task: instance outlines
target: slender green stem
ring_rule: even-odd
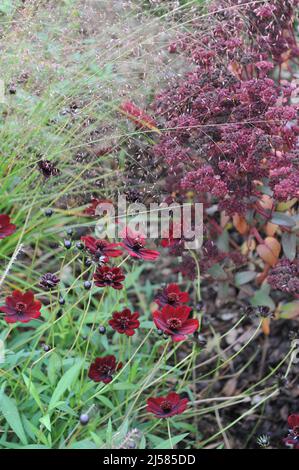
[[[171,449],[173,449],[173,445],[172,440],[170,426],[170,419],[167,419],[167,425],[168,431],[169,441]]]

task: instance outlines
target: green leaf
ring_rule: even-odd
[[[128,383],[124,382],[119,382],[110,386],[110,390],[115,390],[119,391],[124,390],[135,390],[136,386],[133,384]]]
[[[46,415],[39,419],[40,423],[44,425],[49,432],[51,432],[51,426],[50,417],[48,413],[47,415]]]
[[[275,304],[269,294],[270,290],[270,286],[266,283],[262,285],[261,289],[258,290],[252,298],[251,300],[250,298],[250,303],[254,306],[267,306],[271,309],[274,310],[275,308]]]
[[[284,232],[282,235],[282,243],[283,251],[286,257],[291,261],[295,260],[296,254],[296,246],[297,238],[295,233],[290,233]]]
[[[17,407],[14,400],[6,395],[1,391],[0,398],[0,409],[4,417],[9,425],[17,436],[24,445],[27,445],[28,443],[23,426]]]
[[[165,440],[164,440],[154,447],[154,449],[169,449],[171,448],[171,444],[169,439]],[[180,442],[187,436],[189,435],[189,433],[186,433],[175,436],[173,436],[171,440],[172,441],[172,445],[174,446]]]
[[[212,277],[212,278],[219,281],[223,281],[227,280],[228,277],[225,271],[221,265],[217,263],[207,270],[207,271]]]
[[[296,223],[293,218],[286,214],[278,212],[274,212],[270,221],[271,223],[282,226],[290,227],[294,227],[296,224]]]
[[[25,446],[22,448],[27,449],[50,449],[50,447],[46,445],[37,444],[35,445],[36,444],[33,444]]]
[[[236,286],[240,286],[249,282],[255,278],[256,277],[256,273],[253,271],[244,271],[242,272],[236,273],[235,278],[235,282]]]
[[[43,410],[43,406],[38,393],[35,386],[31,380],[24,374],[23,373],[23,378],[27,388],[28,389],[30,394],[34,399],[37,404],[41,410]]]
[[[56,407],[61,397],[72,384],[76,379],[78,376],[83,363],[82,360],[80,361],[75,363],[62,377],[59,381],[55,389],[50,401],[49,406],[49,410],[51,410]]]
[[[103,395],[98,395],[97,398],[108,408],[112,410],[116,409],[115,408],[114,404],[106,397]]]
[[[54,385],[57,379],[57,374],[58,376],[61,366],[61,359],[59,355],[55,352],[53,352],[50,356],[47,370],[48,374],[49,382],[50,380],[51,385]]]
[[[107,425],[106,434],[106,444],[109,445],[107,444],[111,445],[112,439],[112,432],[113,434],[112,426],[112,422],[110,417]]]
[[[97,449],[97,447],[95,443],[90,440],[86,439],[80,441],[72,443],[69,448],[72,449]]]

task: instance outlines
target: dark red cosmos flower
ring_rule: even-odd
[[[289,433],[287,437],[283,439],[284,444],[288,447],[292,448],[293,449],[299,449],[299,414],[291,414],[288,418]]]
[[[153,118],[145,113],[142,109],[138,108],[135,104],[129,101],[128,101],[121,104],[119,110],[124,114],[139,128],[143,128],[146,127],[155,130],[157,130],[156,126],[157,126]]]
[[[8,215],[4,214],[0,214],[0,239],[3,239],[9,236],[16,231],[16,225],[10,223],[10,218]]]
[[[121,268],[116,267],[104,266],[98,266],[93,277],[95,281],[95,285],[99,287],[104,287],[109,286],[115,289],[119,290],[123,288],[122,281],[124,281],[125,277]]]
[[[291,414],[288,418],[288,424],[290,431],[291,436],[296,437],[294,438],[299,438],[299,414]]]
[[[101,358],[97,357],[94,362],[90,366],[88,376],[91,379],[95,382],[101,382],[108,383],[112,381],[113,376],[117,371],[121,369],[123,364],[120,361],[117,365],[115,355],[108,355]]]
[[[80,240],[84,242],[85,247],[97,260],[102,259],[103,263],[109,261],[109,258],[117,257],[122,255],[122,251],[115,248],[121,245],[118,243],[111,243],[106,240],[101,239],[97,239],[91,236],[83,236]]]
[[[186,339],[187,335],[194,333],[199,327],[199,323],[197,319],[188,319],[191,309],[190,307],[184,306],[174,307],[169,305],[165,305],[161,311],[154,311],[153,316],[154,322],[158,329],[162,330],[162,331],[170,336],[174,342],[178,342]]]
[[[166,305],[170,305],[174,307],[177,307],[183,303],[185,303],[189,301],[189,294],[186,292],[181,292],[179,286],[176,284],[170,284],[166,287],[165,287],[161,293],[156,296],[155,301],[160,307],[164,307]]]
[[[122,334],[126,334],[128,336],[134,335],[136,329],[140,326],[140,322],[138,320],[140,314],[136,312],[132,314],[128,308],[126,308],[120,312],[114,312],[112,318],[109,322],[109,324],[113,329]]]
[[[13,323],[17,322],[26,323],[33,319],[38,318],[41,314],[40,309],[42,305],[41,302],[35,300],[32,292],[28,291],[24,293],[18,290],[14,290],[12,295],[7,297],[5,301],[5,305],[0,307],[1,312],[5,313],[4,320],[8,323]]]
[[[97,198],[93,198],[90,203],[84,211],[84,214],[93,217],[97,215],[96,212],[97,206],[101,204],[111,204],[113,203],[109,200],[101,199]]]
[[[122,245],[128,252],[132,257],[143,259],[149,261],[153,261],[157,259],[160,255],[158,251],[146,249],[145,246],[146,241],[144,236],[138,233],[136,233],[131,230],[126,228]]]
[[[157,418],[168,418],[175,415],[183,413],[186,410],[189,400],[186,398],[181,399],[179,395],[174,392],[170,392],[167,396],[163,397],[149,398],[147,401],[147,411],[154,414]]]

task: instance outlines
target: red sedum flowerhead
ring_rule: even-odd
[[[132,257],[143,259],[149,261],[153,261],[157,259],[160,255],[158,251],[146,249],[145,246],[146,241],[144,236],[138,233],[136,233],[128,228],[126,228],[122,245],[128,252]]]
[[[136,329],[140,326],[140,322],[138,320],[139,316],[138,312],[133,313],[126,307],[123,311],[119,312],[114,312],[112,318],[109,322],[109,325],[116,331],[121,334],[125,334],[128,336],[133,336]]]
[[[154,311],[153,316],[154,322],[158,329],[162,330],[165,333],[171,337],[172,341],[177,342],[185,340],[187,337],[187,335],[194,333],[199,327],[199,323],[197,319],[188,319],[191,309],[190,307],[184,306],[174,307],[169,305],[165,305],[161,311]]]
[[[117,257],[122,255],[122,251],[115,248],[121,245],[118,243],[111,243],[106,240],[101,239],[97,239],[91,236],[84,236],[80,238],[84,244],[87,251],[93,255],[97,260],[102,259],[106,259],[107,262],[110,258]]]
[[[104,287],[108,286],[113,288],[119,290],[123,288],[122,281],[124,281],[125,277],[121,268],[116,267],[104,266],[98,266],[93,277],[95,282],[95,285],[99,287]]]
[[[32,292],[28,291],[24,293],[16,289],[11,296],[6,297],[5,305],[0,307],[0,311],[5,314],[4,320],[8,323],[15,323],[17,322],[26,323],[41,316],[40,309],[42,305],[41,302],[35,300]]]
[[[88,376],[91,379],[95,382],[99,382],[108,383],[112,381],[113,376],[116,372],[122,368],[122,362],[116,363],[116,359],[114,355],[108,355],[103,358],[97,357],[94,362],[90,366]]]
[[[160,307],[164,307],[166,305],[170,305],[174,307],[178,307],[179,306],[183,303],[185,303],[189,301],[189,294],[186,292],[181,292],[179,286],[176,284],[170,284],[166,287],[165,287],[161,293],[156,296],[155,301]]]
[[[270,270],[267,279],[268,284],[274,289],[277,289],[287,293],[294,294],[299,293],[299,260],[295,260],[292,262],[287,259],[282,259]]]
[[[10,223],[10,218],[8,215],[4,214],[0,214],[0,239],[3,239],[9,236],[15,232],[16,230],[16,225]]]
[[[147,411],[154,414],[157,418],[168,418],[178,414],[182,413],[186,410],[189,400],[186,398],[181,399],[179,395],[174,392],[170,392],[166,397],[149,398],[147,401]]]

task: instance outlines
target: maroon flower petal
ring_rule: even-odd
[[[160,255],[161,254],[157,251],[156,250],[142,249],[140,252],[140,256],[145,260],[152,261],[157,259]]]
[[[0,214],[0,239],[3,239],[9,236],[15,232],[16,230],[16,225],[10,223],[10,217],[6,214]]]
[[[180,333],[186,335],[194,333],[199,327],[199,321],[196,319],[188,319],[190,320],[186,320],[180,329]]]
[[[27,304],[28,305],[33,303],[34,299],[34,295],[32,291],[27,291],[23,296],[23,302]]]
[[[10,316],[5,316],[4,319],[7,323],[15,323],[19,321],[19,317],[16,315],[8,315]]]
[[[188,302],[189,300],[189,294],[186,292],[180,292],[179,297],[181,302],[184,303]]]
[[[171,330],[168,329],[168,326],[164,318],[162,317],[161,312],[157,311],[156,310],[153,314],[153,318],[154,322],[158,329],[159,329],[168,333],[171,333]]]
[[[288,426],[292,429],[296,428],[294,427],[299,427],[299,415],[295,414],[291,414],[288,418]]]
[[[173,342],[177,342],[184,341],[187,337],[186,335],[179,333],[172,333],[171,335],[171,339]]]
[[[177,393],[173,392],[170,392],[167,396],[166,398],[174,405],[177,405],[180,401],[180,397]]]

